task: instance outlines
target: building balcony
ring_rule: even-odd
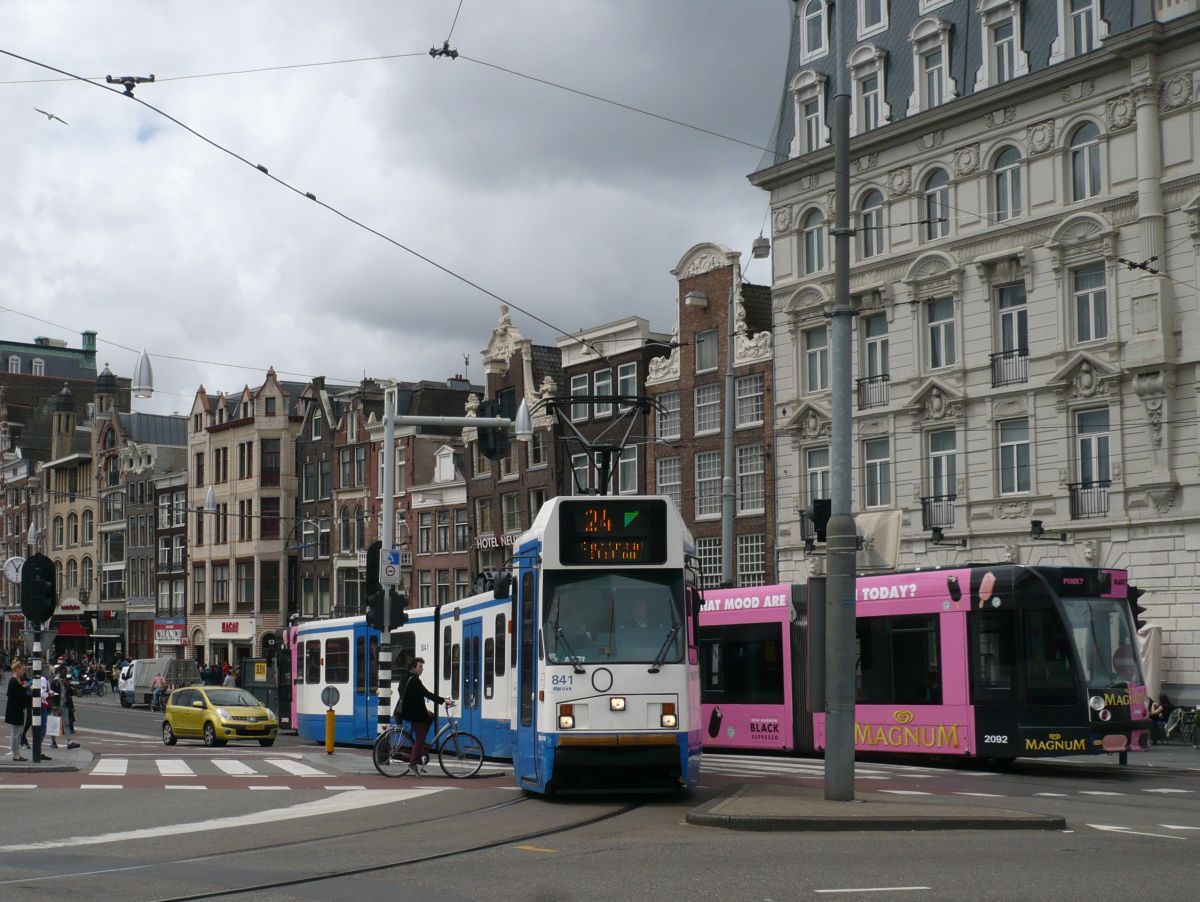
[[[954,504],[957,495],[950,495],[929,496],[921,498],[923,530],[928,531],[934,528],[942,528],[954,525]]]
[[[890,376],[885,374],[861,378],[856,381],[858,405],[858,410],[863,410],[887,405],[890,400]]]
[[[1111,480],[1099,480],[1087,482],[1071,483],[1068,487],[1070,498],[1070,516],[1072,520],[1093,518],[1106,516],[1109,512],[1109,493],[1111,485]]]
[[[1023,383],[1028,382],[1028,348],[1017,348],[990,355],[993,387]]]

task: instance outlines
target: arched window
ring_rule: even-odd
[[[1100,129],[1094,122],[1085,122],[1075,129],[1070,138],[1070,173],[1072,188],[1072,200],[1079,201],[1094,197],[1100,193],[1101,186],[1100,171]]]
[[[94,515],[93,511],[89,509],[85,509],[82,515],[82,544],[91,544],[94,540]]]
[[[78,565],[74,558],[68,560],[66,568],[66,585],[65,587],[68,591],[77,589],[78,585]]]
[[[343,506],[340,511],[339,517],[340,525],[340,540],[342,551],[349,551],[353,546],[353,531],[348,507]]]
[[[102,437],[101,448],[104,450],[113,450],[116,446],[116,441],[115,430],[111,429],[106,429]]]
[[[366,547],[365,538],[366,515],[363,506],[360,505],[356,507],[354,515],[355,541],[355,545],[356,549],[362,549]]]
[[[34,358],[32,362],[32,374],[36,376],[43,376],[45,364],[43,359],[39,358]]]
[[[64,519],[60,516],[56,516],[53,521],[53,548],[60,549],[64,546]]]
[[[826,31],[825,4],[824,0],[809,0],[804,5],[802,12],[802,54],[805,58],[809,58],[824,51],[826,47]]]
[[[93,585],[93,563],[91,558],[86,556],[82,558],[80,565],[80,588],[90,593]]]
[[[67,544],[70,546],[76,546],[79,542],[79,532],[78,515],[73,512],[68,515],[67,522]]]
[[[811,210],[804,218],[802,224],[804,267],[805,274],[812,274],[825,269],[825,225],[824,218],[821,212],[817,210]]]
[[[995,218],[997,222],[1015,218],[1021,214],[1021,153],[1016,147],[1008,146],[996,156],[993,168],[993,185],[995,205]]]
[[[57,593],[61,593],[63,589],[63,575],[64,577],[63,565],[61,561],[56,561],[54,565],[55,569],[55,585]]]
[[[923,192],[924,200],[925,235],[927,240],[934,240],[945,237],[949,234],[950,208],[949,176],[944,169],[935,169],[925,180]]]
[[[863,198],[861,204],[860,230],[861,238],[861,256],[865,259],[881,254],[884,250],[884,210],[882,193],[876,190],[871,190]]]
[[[8,373],[21,373],[21,360],[19,356],[11,355],[8,359]]]

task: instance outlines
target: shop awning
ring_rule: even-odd
[[[123,632],[111,631],[112,632],[104,631],[100,631],[91,634],[92,638],[101,639],[119,639],[124,637]]]
[[[67,620],[54,625],[59,637],[86,637],[88,634],[87,630],[81,622]]]

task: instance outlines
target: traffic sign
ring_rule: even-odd
[[[401,585],[401,550],[385,550],[380,554],[379,581],[382,585],[397,586]]]
[[[321,692],[320,698],[323,705],[328,708],[332,708],[336,706],[340,698],[340,692],[335,686],[326,686]]]

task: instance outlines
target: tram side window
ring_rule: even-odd
[[[1015,632],[1015,612],[1011,610],[984,610],[973,614],[969,617],[971,665],[971,699],[973,703],[992,701],[1011,701],[1016,663]]]
[[[448,624],[443,630],[443,651],[442,655],[443,669],[443,679],[449,680],[451,675],[451,660],[452,628]]]
[[[483,679],[484,683],[484,699],[492,699],[494,692],[494,671],[497,663],[496,650],[496,642],[491,638],[487,638],[484,643]]]
[[[394,676],[407,671],[416,655],[416,642],[415,631],[406,631],[393,634],[393,652],[394,656],[393,671]]]
[[[1034,705],[1058,705],[1071,704],[1076,701],[1076,691],[1069,647],[1069,640],[1058,612],[1053,609],[1023,610],[1024,627],[1026,703]]]
[[[514,630],[519,618],[518,603],[517,593],[512,593],[510,621],[514,624]],[[510,665],[515,669],[517,665],[517,643],[514,636],[514,640],[511,644],[510,653]]]
[[[375,636],[371,636],[369,642],[368,670],[369,668],[368,687],[370,694],[377,694],[378,690],[379,663],[379,637]]]
[[[461,667],[460,662],[460,645],[454,642],[451,652],[451,697],[455,699],[459,699],[459,687]]]
[[[914,616],[858,618],[856,625],[858,663],[856,689],[858,704],[942,704],[942,686],[940,656],[939,625],[937,616],[913,615]]]
[[[319,640],[310,640],[305,643],[304,668],[304,683],[311,685],[318,685],[321,680],[321,652]]]
[[[495,676],[503,676],[505,672],[506,638],[506,619],[504,614],[497,614],[495,620],[495,663],[494,670]],[[492,667],[487,669],[491,671]]]
[[[522,578],[520,597],[521,612],[520,631],[521,652],[520,669],[520,720],[522,726],[530,726],[532,722],[534,691],[533,681],[534,669],[534,599],[535,579],[532,572],[526,572]]]
[[[701,628],[700,633],[701,697],[702,703],[745,704],[783,704],[785,676],[780,625],[767,623]]]
[[[350,642],[348,637],[325,640],[325,670],[326,682],[330,684],[345,684],[349,682],[350,662]]]
[[[356,693],[361,695],[366,693],[368,672],[366,657],[366,642],[365,637],[359,635],[356,639]]]

